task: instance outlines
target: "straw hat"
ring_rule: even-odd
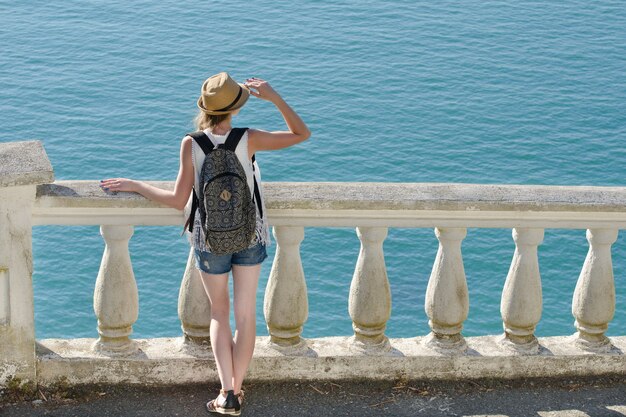
[[[248,87],[243,84],[237,82],[226,72],[221,72],[210,77],[204,81],[201,90],[201,94],[196,105],[204,112],[213,115],[220,115],[229,113],[243,106],[250,96],[250,91]]]

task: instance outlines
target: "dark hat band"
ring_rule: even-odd
[[[212,111],[225,111],[229,109],[237,103],[240,98],[242,94],[243,89],[239,84],[239,92],[237,96],[232,103],[231,103],[227,106],[223,108],[214,110]]]

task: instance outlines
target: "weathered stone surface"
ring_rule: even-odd
[[[512,236],[516,246],[512,261],[504,285],[500,306],[505,331],[503,343],[509,344],[512,349],[534,350],[538,348],[534,334],[535,328],[541,318],[542,306],[542,291],[537,250],[538,245],[544,240],[544,229],[520,228],[514,228]]]
[[[73,180],[71,181],[55,181],[54,183],[38,185],[37,190],[37,196],[38,200],[42,200],[46,206],[57,207],[61,206],[70,208],[73,207],[103,207],[112,208],[121,207],[128,208],[143,207],[147,208],[164,207],[168,207],[147,199],[138,193],[130,192],[105,192],[100,186],[99,180]],[[144,181],[150,184],[163,189],[174,190],[174,182],[166,181]]]
[[[300,336],[308,315],[308,303],[306,283],[300,255],[300,244],[304,237],[304,227],[275,227],[272,232],[277,243],[277,248],[268,280],[264,298],[264,315],[272,342],[291,350],[297,351],[301,348],[306,348],[303,344]]]
[[[94,349],[109,354],[123,354],[136,350],[136,345],[130,337],[133,325],[139,317],[139,301],[138,291],[128,247],[130,239],[134,232],[133,225],[120,225],[118,226],[101,226],[100,233],[106,243],[94,290],[94,311],[98,320],[98,333],[101,337],[94,345]]]
[[[427,287],[425,298],[425,310],[429,318],[429,324],[432,332],[424,342],[430,348],[453,352],[462,352],[467,346],[461,333],[463,327],[463,323],[467,318],[469,311],[469,296],[461,250],[461,243],[468,231],[464,228],[435,228],[435,234],[439,242],[439,246]]]
[[[521,227],[626,228],[626,187],[612,187],[406,183],[283,183],[263,183],[270,222],[273,226],[339,226],[354,225],[358,227]],[[271,345],[267,337],[259,337],[248,375],[249,379],[265,380],[282,379],[409,378],[453,379],[458,378],[516,378],[548,376],[626,374],[626,336],[611,337],[610,351],[590,354],[576,346],[576,336],[539,338],[536,351],[521,353],[504,349],[497,335],[466,338],[467,348],[453,355],[431,349],[423,343],[424,337],[390,340],[390,348],[373,360],[371,356],[354,354],[351,337],[330,337],[303,341],[307,349],[286,353]],[[89,350],[94,339],[59,340],[47,339],[38,341],[37,369],[40,382],[46,384],[66,376],[70,383],[108,382],[153,383],[157,384],[195,382],[218,377],[208,346],[195,350],[181,344],[182,337],[157,339],[135,339],[138,345],[137,353],[112,359]],[[93,181],[62,181],[38,186],[34,218],[41,224],[183,224],[182,212],[152,202],[135,193],[106,193]],[[174,182],[147,181],[160,188],[173,189]]]
[[[472,210],[524,211],[528,210],[581,212],[596,211],[626,211],[626,187],[569,186],[499,184],[358,182],[263,182],[268,209],[306,209],[310,210],[327,209],[344,210],[348,209],[371,210]],[[111,193],[102,191],[97,180],[61,181],[39,186],[37,193],[38,199],[53,197],[68,207],[161,207],[136,193],[124,192]],[[174,181],[145,181],[160,188],[174,190]]]
[[[423,337],[390,339],[391,348],[387,354],[378,356],[356,355],[351,348],[351,337],[329,337],[305,340],[310,351],[298,356],[285,354],[279,350],[273,349],[268,336],[258,337],[252,361],[245,380],[283,380],[287,379],[322,380],[334,380],[354,378],[381,379],[399,378],[445,380],[464,378],[506,378],[607,375],[612,374],[626,374],[626,336],[612,337],[613,350],[607,353],[591,354],[576,347],[574,336],[538,338],[540,347],[537,354],[529,355],[516,354],[502,348],[496,336],[466,337],[467,347],[463,354],[447,355],[431,350],[422,345]],[[109,383],[176,384],[218,380],[218,375],[209,345],[194,352],[183,349],[182,337],[174,338],[136,339],[139,349],[133,356],[110,358],[93,352],[90,347],[95,339],[42,339],[37,342],[37,370],[39,382],[44,385],[52,383],[65,376],[70,384],[105,382]]]
[[[575,325],[578,330],[577,344],[586,349],[593,351],[611,348],[609,339],[604,335],[614,315],[616,300],[615,287],[611,254],[611,245],[616,241],[618,234],[618,229],[588,229],[586,235],[590,246],[574,292],[572,306],[572,313],[576,319]]]
[[[352,327],[354,331],[354,348],[363,353],[379,354],[387,351],[391,348],[388,339],[384,333],[387,322],[391,315],[391,292],[384,258],[383,243],[389,233],[386,227],[377,228],[357,227],[356,231],[361,244],[350,287],[348,302],[348,311],[352,320]]]
[[[488,227],[502,228],[523,227],[548,228],[626,228],[626,187],[507,185],[417,183],[358,183],[324,182],[318,183],[270,182],[263,184],[269,223],[275,226],[338,227]],[[183,225],[185,221],[184,211],[164,206],[146,199],[139,194],[126,192],[107,193],[99,187],[99,181],[59,181],[38,186],[36,203],[34,209],[34,224],[94,224]],[[172,190],[175,183],[164,181],[145,181],[160,188]]]
[[[178,300],[178,316],[180,320],[184,338],[193,346],[194,342],[210,344],[211,305],[201,278],[200,272],[195,266],[195,262],[194,249],[190,247],[188,258],[179,291]]]
[[[0,309],[1,313],[0,322],[0,387],[4,384],[8,378],[16,376],[24,380],[35,381],[35,352],[34,308],[32,278],[33,265],[32,258],[32,237],[31,210],[35,196],[35,188],[33,184],[8,187],[0,187],[0,280]]]
[[[561,186],[537,185],[491,184],[438,183],[330,182],[300,183],[295,182],[264,183],[271,208],[296,208],[371,209],[440,210],[529,210],[536,209],[558,211],[592,211],[600,209],[604,211],[622,211],[626,209],[626,187]]]
[[[33,185],[47,183],[54,181],[54,176],[53,169],[41,142],[36,140],[34,141],[27,141],[0,143],[0,187],[16,186],[23,185]]]

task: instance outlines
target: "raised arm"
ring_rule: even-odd
[[[268,82],[258,78],[251,78],[244,84],[249,87],[252,96],[272,102],[278,109],[281,113],[287,125],[289,131],[272,131],[272,132],[256,129],[248,129],[248,142],[249,154],[251,155],[260,150],[274,150],[287,147],[303,141],[310,137],[311,133],[307,126],[299,116],[269,84]]]
[[[184,208],[189,198],[194,182],[194,174],[191,151],[192,138],[187,136],[181,141],[180,156],[180,164],[178,176],[176,180],[174,191],[166,190],[151,185],[142,181],[123,178],[112,178],[101,181],[101,187],[108,191],[123,191],[136,192],[151,200],[155,201],[180,210]]]

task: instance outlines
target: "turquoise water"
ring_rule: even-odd
[[[600,185],[624,185],[626,153],[626,6],[625,1],[468,1],[302,2],[268,1],[255,5],[246,2],[82,1],[0,3],[0,141],[42,139],[58,180],[95,180],[112,177],[173,181],[177,175],[180,140],[191,127],[199,88],[205,77],[226,70],[238,81],[253,76],[267,79],[308,124],[313,134],[308,141],[283,150],[257,153],[264,181],[358,181]],[[92,295],[104,246],[98,227],[36,226],[33,235],[36,337],[97,337]],[[178,293],[189,247],[177,227],[137,227],[129,245],[139,292],[139,318],[133,327],[133,337],[178,336],[181,332],[177,311]],[[360,244],[353,228],[306,228],[301,250],[309,297],[309,316],[304,328],[304,337],[352,334],[347,308],[349,288]],[[432,229],[390,229],[384,248],[392,294],[392,313],[387,332],[390,337],[409,337],[429,333],[423,298],[438,245]],[[501,333],[500,296],[514,250],[510,229],[470,229],[462,245],[471,307],[463,332],[468,336]],[[571,334],[574,330],[571,309],[572,294],[588,248],[584,230],[547,230],[539,252],[544,302],[542,319],[535,332],[541,336]],[[626,335],[626,234],[622,230],[612,249],[618,305],[608,335]],[[270,103],[251,97],[233,124],[269,130],[285,130],[281,115]],[[261,272],[257,310],[258,335],[267,335],[262,311],[263,295],[275,249],[275,241]]]

